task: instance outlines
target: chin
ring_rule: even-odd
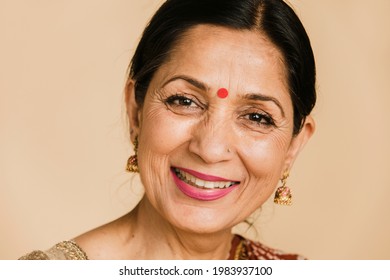
[[[223,215],[228,213],[227,211],[223,211],[224,213],[215,209],[207,207],[191,206],[185,205],[177,206],[173,207],[177,210],[170,215],[169,222],[175,227],[185,231],[200,234],[211,234],[223,231],[230,231],[232,227],[241,221],[234,222],[232,217],[227,217]],[[233,213],[229,211],[229,214]]]

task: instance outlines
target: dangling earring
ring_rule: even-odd
[[[126,171],[130,172],[137,173],[139,172],[138,163],[137,155],[138,147],[138,137],[136,137],[134,143],[133,142],[134,148],[134,155],[130,156],[127,162]]]
[[[283,174],[283,178],[281,179],[282,185],[283,186],[278,187],[275,193],[274,202],[275,204],[282,205],[291,205],[292,203],[292,197],[290,188],[286,186],[286,182],[289,175],[289,172],[287,171]]]

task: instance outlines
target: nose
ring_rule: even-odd
[[[234,143],[232,120],[226,121],[226,118],[213,116],[200,121],[198,125],[194,127],[194,130],[190,141],[189,148],[190,152],[199,157],[203,161],[208,164],[221,162],[230,160],[234,153]]]

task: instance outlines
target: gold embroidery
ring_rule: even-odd
[[[246,260],[247,258],[246,250],[244,244],[243,245],[243,240],[240,240],[239,244],[238,244],[236,249],[235,252],[234,256],[234,260]]]
[[[57,244],[48,250],[46,251],[34,251],[21,257],[19,260],[88,260],[86,253],[81,249],[75,241],[71,240],[72,241],[64,241]]]
[[[72,241],[64,241],[57,244],[55,246],[56,249],[63,251],[64,254],[67,260],[87,260],[88,258],[85,252],[79,247],[75,241],[71,240]]]
[[[19,260],[49,260],[49,258],[47,254],[42,251],[36,250],[19,258]]]

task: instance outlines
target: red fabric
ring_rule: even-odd
[[[274,249],[268,247],[258,242],[256,242],[246,239],[239,235],[235,235],[233,240],[229,258],[231,261],[237,257],[242,260],[292,260],[305,259],[301,256],[296,254],[287,254],[281,251]],[[240,252],[241,253],[237,254],[237,250],[241,246]]]

